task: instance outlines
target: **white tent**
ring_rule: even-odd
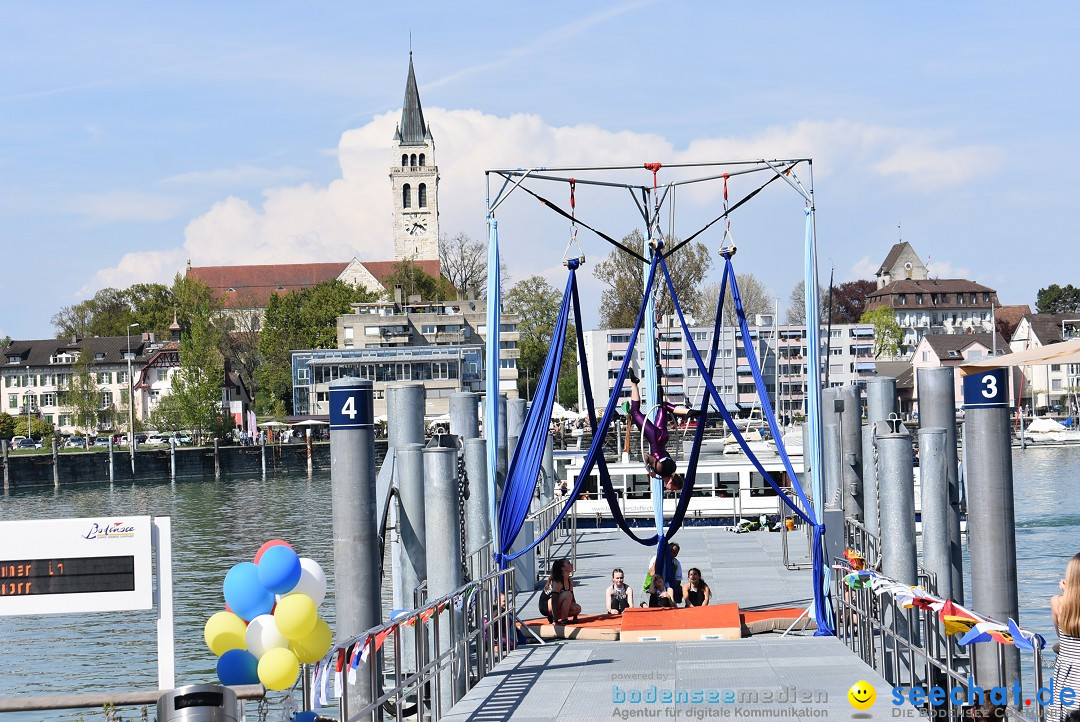
[[[991,357],[961,365],[961,369],[964,374],[990,369],[1032,365],[1071,363],[1080,363],[1080,339],[1071,339],[1066,341],[999,356]]]
[[[555,402],[553,406],[551,418],[554,420],[576,420],[582,417],[582,415],[567,409],[557,402]]]
[[[328,422],[315,419],[310,419],[294,423],[291,425],[295,427],[318,426],[323,426],[328,424]]]

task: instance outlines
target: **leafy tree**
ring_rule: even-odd
[[[1036,313],[1080,313],[1080,289],[1070,284],[1063,287],[1055,283],[1047,287],[1038,290],[1036,300]]]
[[[160,398],[151,415],[149,423],[151,428],[161,431],[169,432],[182,430],[186,429],[181,399],[174,394],[170,394]]]
[[[756,315],[770,313],[774,310],[773,300],[767,288],[752,273],[736,274],[736,278],[747,319],[752,325]],[[700,323],[714,324],[717,301],[721,283],[710,283],[702,290],[695,316]],[[734,301],[729,285],[723,308],[725,323],[732,326],[737,322]]]
[[[519,376],[518,385],[520,394],[526,398],[532,395],[532,391],[539,380],[547,354],[553,343],[555,327],[562,300],[560,292],[540,276],[532,276],[517,283],[505,294],[504,303],[506,311],[520,315],[518,330],[520,334],[518,368]],[[558,381],[557,400],[565,406],[577,404],[577,368],[576,329],[569,323],[563,340],[563,355]]]
[[[186,427],[191,428],[197,438],[202,438],[204,432],[209,430],[221,412],[221,391],[224,379],[224,362],[218,347],[218,331],[212,321],[210,303],[204,299],[197,307],[185,309],[190,320],[180,343],[180,368],[173,378],[171,395],[179,407]]]
[[[641,307],[646,268],[640,261],[616,248],[609,256],[594,267],[594,276],[606,285],[601,297],[600,324],[610,328],[634,327]],[[701,306],[701,284],[712,264],[708,249],[703,243],[692,242],[665,260],[681,305],[685,309],[695,309]],[[656,314],[658,318],[674,313],[674,305],[661,271],[654,284],[657,289]],[[636,250],[643,247],[643,235],[636,230],[622,239],[623,244]],[[669,248],[678,243],[677,239],[664,239]]]
[[[876,282],[868,280],[861,279],[843,283],[833,288],[832,301],[833,312],[832,314],[832,324],[847,324],[858,323],[866,310],[867,297],[877,290]]]
[[[58,337],[124,336],[130,324],[138,322],[140,331],[151,331],[160,335],[166,332],[172,319],[172,308],[174,304],[170,287],[160,284],[134,284],[126,289],[105,288],[100,290],[91,298],[74,305],[61,308],[51,319]]]
[[[400,285],[405,297],[419,295],[423,301],[433,301],[450,300],[456,298],[457,293],[453,284],[445,278],[435,278],[428,274],[417,264],[411,260],[406,259],[395,264],[394,269],[382,282],[390,289]]]
[[[350,312],[352,303],[371,302],[377,300],[377,295],[362,288],[356,288],[337,280],[334,280],[303,289],[300,293],[300,320],[303,331],[307,336],[307,345],[303,348],[335,348],[337,344],[337,319],[342,315]]]
[[[13,417],[3,414],[12,420],[12,435],[18,435],[29,436],[38,441],[46,442],[54,433],[53,425],[38,417],[31,417],[30,422],[30,434],[27,433],[27,418],[24,414],[18,417]],[[0,437],[4,437],[1,432]]]
[[[902,334],[900,327],[896,320],[894,310],[887,306],[880,306],[871,310],[865,311],[860,320],[861,323],[872,323],[874,327],[874,357],[889,357],[897,355],[899,351]]]
[[[10,440],[14,434],[15,417],[12,416],[6,413],[0,413],[0,439],[5,439]]]
[[[66,402],[60,402],[71,407],[75,427],[92,434],[96,429],[97,415],[101,408],[101,395],[92,370],[92,355],[90,351],[82,348],[72,366],[70,391],[66,392]]]

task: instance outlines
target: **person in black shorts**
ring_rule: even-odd
[[[615,568],[612,573],[612,585],[608,587],[605,594],[606,600],[606,609],[609,614],[621,614],[627,608],[634,606],[633,591],[631,587],[624,582],[624,571],[620,568]]]
[[[683,584],[683,597],[685,601],[685,606],[689,607],[694,606],[704,606],[710,604],[711,594],[711,590],[708,584],[702,579],[700,569],[696,568],[690,568],[688,573],[689,581]]]

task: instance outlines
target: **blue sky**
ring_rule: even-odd
[[[422,101],[436,141],[443,232],[484,237],[484,168],[544,165],[704,161],[760,157],[813,157],[822,278],[834,265],[838,281],[869,276],[902,231],[938,277],[969,277],[998,289],[1003,303],[1033,303],[1038,287],[1077,281],[1072,239],[1078,153],[1076,79],[1080,10],[1068,3],[691,3],[683,2],[413,3],[400,9],[381,3],[125,3],[4,3],[0,28],[0,277],[0,337],[51,337],[50,315],[106,286],[172,279],[189,258],[194,265],[386,259],[390,234],[390,142],[404,92],[410,31]],[[733,218],[738,271],[754,273],[783,304],[801,275],[801,203],[791,190],[776,186]],[[539,271],[558,281],[568,224],[516,195],[500,211],[500,232],[512,282]],[[629,201],[581,194],[577,211],[615,236],[639,225]],[[680,197],[677,233],[719,213],[719,188]],[[582,234],[590,260],[607,255],[606,244]],[[733,183],[733,196],[751,190]]]

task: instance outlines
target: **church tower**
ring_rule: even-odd
[[[437,260],[439,232],[438,203],[438,171],[434,161],[434,142],[424,118],[418,93],[411,53],[401,120],[394,135],[394,155],[390,175],[394,197],[394,238],[395,260]]]

